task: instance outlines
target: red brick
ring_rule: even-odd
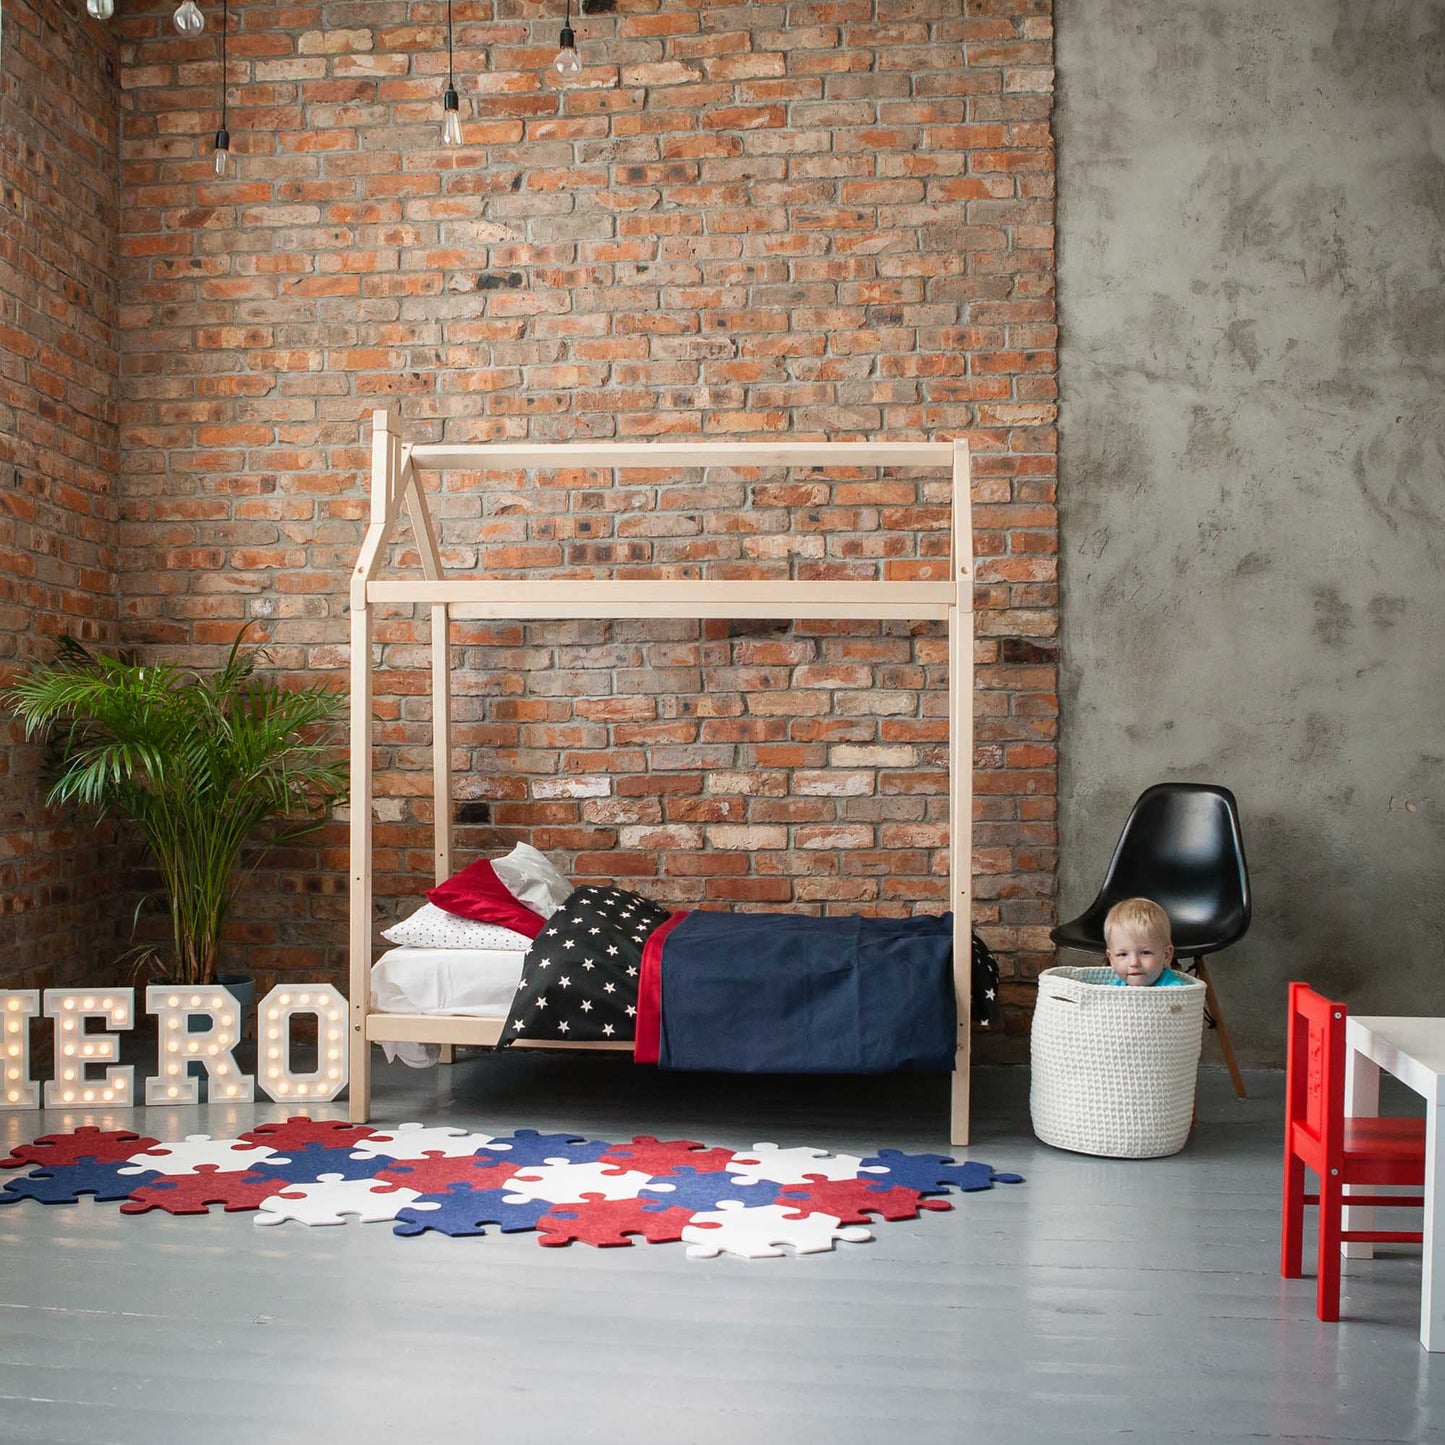
[[[765,903],[785,903],[792,897],[793,889],[789,880],[782,878],[709,878],[706,883],[704,897],[708,902]]]

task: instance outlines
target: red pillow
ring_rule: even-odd
[[[478,921],[495,923],[536,939],[547,923],[542,916],[518,901],[497,876],[490,861],[478,860],[445,882],[428,891],[426,896],[431,903],[447,912]]]

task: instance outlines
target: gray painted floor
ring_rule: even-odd
[[[398,1240],[386,1225],[256,1230],[249,1215],[121,1217],[114,1205],[13,1205],[0,1213],[0,1441],[313,1445],[318,1441],[724,1442],[1029,1441],[1445,1441],[1445,1359],[1418,1347],[1418,1250],[1347,1264],[1343,1325],[1315,1322],[1311,1282],[1276,1277],[1280,1075],[1250,1075],[1251,1100],[1236,1102],[1222,1073],[1205,1073],[1199,1129],[1183,1155],[1134,1164],[1072,1156],[1037,1144],[1028,1127],[1025,1071],[978,1071],[972,1156],[1027,1175],[1026,1185],[956,1199],[955,1211],[877,1227],[875,1242],[799,1259],[687,1261],[682,1246],[540,1249],[532,1235]],[[603,1138],[643,1132],[741,1147],[764,1140],[861,1152],[884,1146],[944,1152],[945,1087],[940,1079],[785,1080],[653,1075],[611,1057],[466,1056],[451,1070],[379,1069],[374,1122],[443,1121],[488,1130],[570,1128]],[[166,1137],[232,1133],[287,1109],[264,1104],[92,1117]],[[87,1119],[18,1114],[0,1120],[0,1139],[15,1142]]]

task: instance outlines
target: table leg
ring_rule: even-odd
[[[1422,1275],[1421,1344],[1429,1352],[1445,1352],[1445,1254],[1436,1254],[1435,1243],[1445,1244],[1445,1200],[1440,1191],[1442,1159],[1442,1132],[1445,1128],[1445,1111],[1433,1096],[1427,1102]]]
[[[1348,1054],[1346,1073],[1345,1117],[1378,1117],[1380,1068],[1363,1054],[1351,1049]],[[1349,1207],[1347,1202],[1353,1186],[1347,1186],[1345,1194],[1346,1206],[1343,1216],[1343,1227],[1345,1231],[1356,1230],[1369,1231],[1375,1228],[1375,1209],[1370,1206]],[[1347,1242],[1340,1245],[1343,1258],[1374,1258],[1374,1246],[1368,1243]],[[1376,1186],[1362,1186],[1363,1192],[1380,1192]]]

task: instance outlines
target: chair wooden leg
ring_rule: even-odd
[[[1345,1083],[1345,1118],[1374,1117],[1379,1116],[1380,1066],[1353,1049],[1347,1049]],[[1374,1206],[1350,1206],[1347,1192],[1344,1198],[1344,1229],[1369,1233],[1376,1228]],[[1342,1252],[1346,1258],[1374,1258],[1375,1246],[1371,1242],[1352,1241],[1343,1245]]]
[[[1302,1273],[1305,1167],[1302,1161],[1290,1151],[1286,1144],[1283,1188],[1281,1230],[1281,1276],[1287,1278],[1300,1278]]]
[[[1341,1235],[1342,1227],[1342,1190],[1338,1180],[1324,1177],[1320,1179],[1318,1238],[1317,1316],[1322,1321],[1331,1322],[1338,1321],[1340,1316]]]
[[[441,1044],[438,1049],[438,1064],[451,1064],[455,1062],[455,1046],[451,1044]]]
[[[1206,1006],[1215,1025],[1224,1059],[1237,1097],[1242,1099],[1247,1097],[1245,1086],[1242,1076],[1204,959],[1200,957],[1194,960],[1194,968],[1206,987]]]

